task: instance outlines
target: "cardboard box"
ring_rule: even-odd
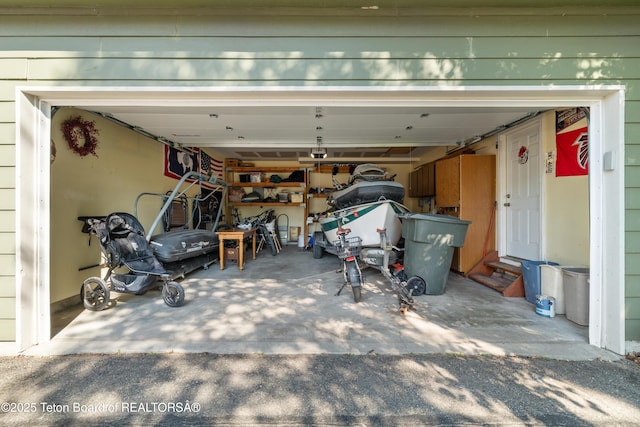
[[[225,249],[225,261],[232,262],[236,262],[237,264],[239,257],[239,248],[237,247],[228,247],[226,248]]]
[[[242,199],[245,195],[243,188],[239,187],[232,187],[229,192],[229,201],[234,203],[241,202]]]
[[[291,194],[291,202],[294,203],[302,203],[303,201],[303,194],[300,192],[295,192]]]

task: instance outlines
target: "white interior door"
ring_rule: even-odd
[[[532,124],[508,133],[504,137],[506,149],[504,155],[506,179],[505,188],[502,203],[506,219],[505,242],[505,255],[530,260],[540,260],[541,223],[540,202],[540,139],[539,120]]]

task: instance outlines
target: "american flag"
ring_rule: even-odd
[[[222,178],[223,174],[223,162],[211,157],[206,153],[202,150],[200,150],[200,172],[206,174],[210,173],[214,176],[218,178]]]

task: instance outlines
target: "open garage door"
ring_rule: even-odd
[[[132,107],[143,110],[163,107],[188,108],[197,105],[226,106],[294,107],[323,105],[330,107],[408,107],[477,108],[478,113],[489,107],[513,108],[528,106],[542,109],[586,106],[591,109],[590,206],[591,308],[589,334],[590,344],[624,354],[624,233],[622,105],[623,92],[620,87],[602,88],[542,88],[538,87],[424,88],[398,87],[370,88],[285,88],[281,89],[247,88],[72,88],[20,88],[18,100],[17,203],[17,236],[18,348],[24,349],[47,340],[49,335],[48,312],[49,266],[49,176],[49,123],[51,106],[73,106],[90,110],[115,105]]]

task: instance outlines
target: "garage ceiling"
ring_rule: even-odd
[[[208,107],[114,106],[89,109],[165,140],[189,147],[213,147],[227,157],[249,159],[281,159],[296,160],[300,157],[309,157],[310,150],[319,146],[327,149],[329,158],[355,158],[420,156],[430,147],[439,146],[458,147],[478,139],[482,135],[498,130],[537,113],[534,107],[487,107],[333,106],[316,105],[312,106],[226,106]]]

